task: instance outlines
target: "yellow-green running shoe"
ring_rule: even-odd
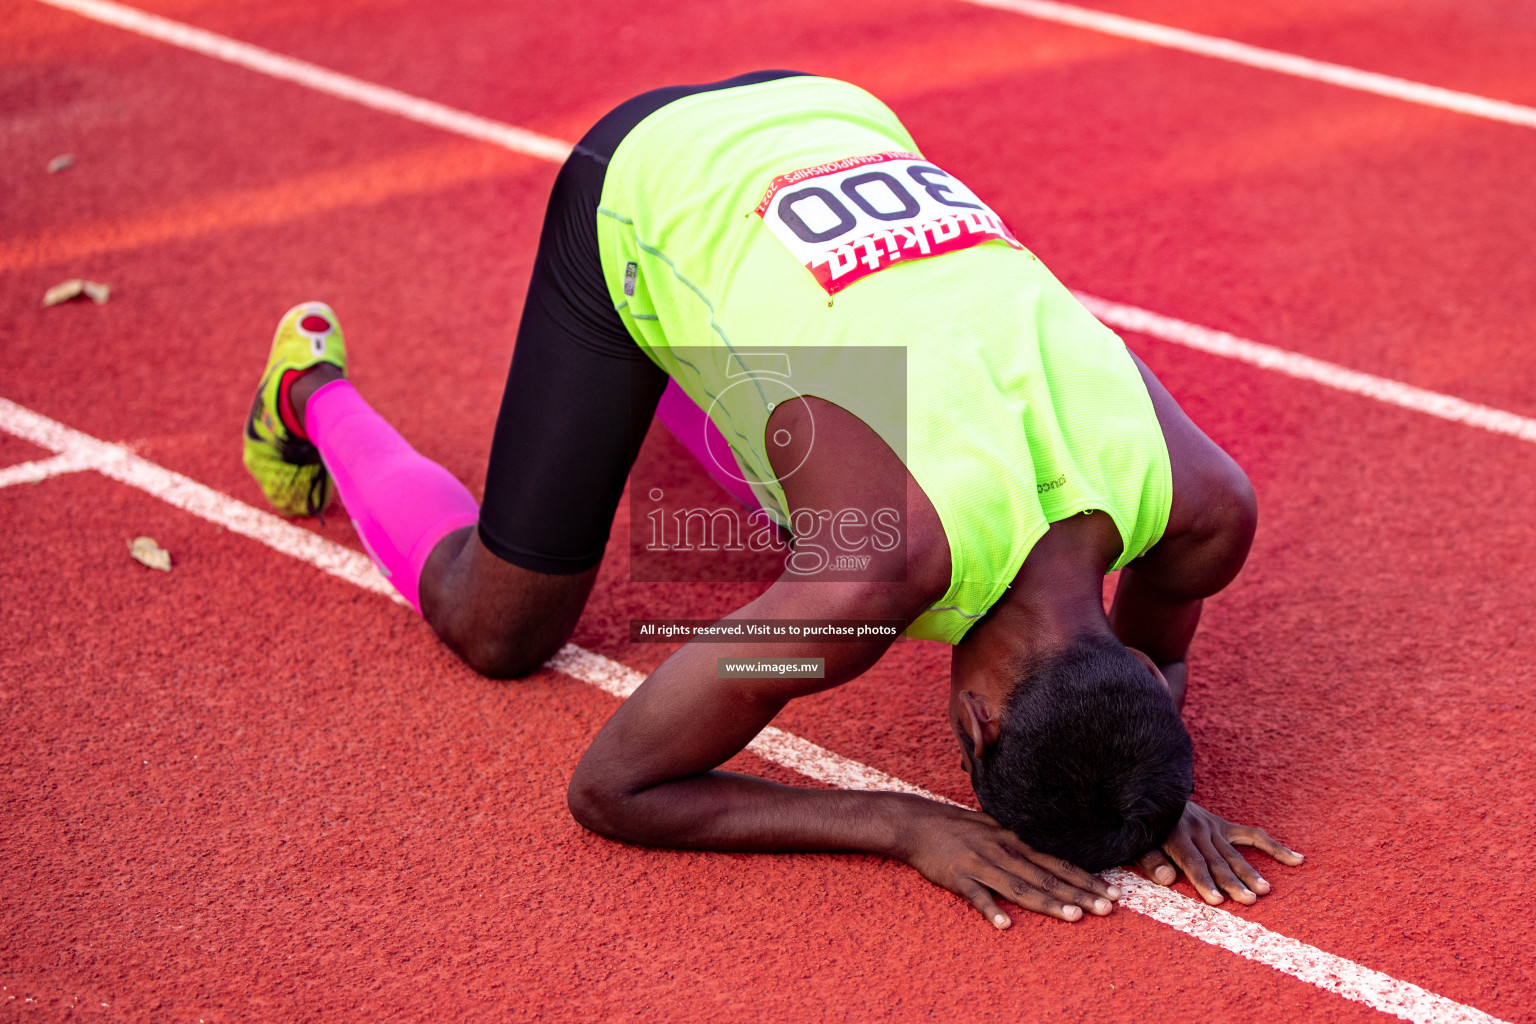
[[[334,487],[316,446],[292,429],[293,415],[287,404],[291,381],[321,362],[331,363],[345,373],[346,361],[344,338],[333,310],[322,302],[305,302],[289,310],[278,324],[267,363],[244,429],[244,464],[275,509],[292,516],[315,515],[323,511],[332,499]]]

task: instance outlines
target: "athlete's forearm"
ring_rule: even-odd
[[[643,845],[673,848],[749,852],[798,852],[853,851],[900,857],[902,837],[909,831],[902,824],[913,816],[912,802],[930,802],[898,794],[801,789],[729,772],[713,771],[702,775],[668,782],[616,799],[611,794],[583,792],[576,779],[571,786],[571,810],[583,825],[610,838]]]
[[[595,739],[573,773],[569,794],[571,812],[583,825],[610,837],[648,845],[735,850],[863,850],[882,853],[890,844],[890,827],[876,811],[885,801],[873,795],[797,789],[715,770],[751,742],[790,700],[853,679],[877,660],[891,640],[885,638],[846,643],[822,641],[791,645],[752,643],[713,644],[693,640],[664,662],[617,711]],[[721,674],[720,660],[748,662],[772,658],[821,664],[821,678]],[[788,618],[766,594],[741,617]]]

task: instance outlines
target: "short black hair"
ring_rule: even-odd
[[[981,808],[1030,845],[1093,872],[1130,862],[1161,843],[1175,826],[1192,791],[1192,743],[1167,691],[1126,647],[1109,637],[1078,637],[1065,648],[1030,665],[1002,707],[998,740],[980,757],[973,783]]]

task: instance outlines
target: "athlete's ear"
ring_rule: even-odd
[[[985,698],[967,690],[960,692],[960,723],[969,742],[971,758],[976,762],[997,741],[1000,731],[999,721],[989,701]]]
[[[1148,655],[1135,648],[1127,647],[1127,650],[1149,670],[1157,682],[1167,691],[1172,692],[1169,682],[1159,668]]]

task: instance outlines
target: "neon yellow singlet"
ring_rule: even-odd
[[[949,591],[907,629],[908,635],[954,643],[999,599],[1048,524],[1089,509],[1110,514],[1124,543],[1114,569],[1149,550],[1165,530],[1172,494],[1168,454],[1146,387],[1121,340],[1093,318],[962,184],[925,162],[892,111],[856,86],[823,78],[793,77],[685,97],[648,116],[620,143],[607,171],[597,220],[600,251],[611,298],[640,347],[712,416],[765,507],[784,522],[785,498],[769,467],[764,429],[770,412],[760,388],[729,387],[733,349],[816,350],[794,367],[794,389],[847,408],[886,440],[935,506],[950,544],[953,572]],[[856,351],[841,363],[834,350],[904,345],[907,379],[859,371]]]

